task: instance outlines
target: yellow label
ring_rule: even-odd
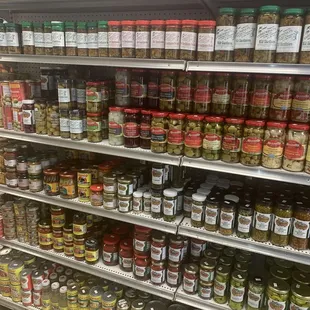
[[[309,112],[310,110],[310,100],[300,100],[294,99],[292,103],[292,109],[295,110],[299,110],[305,112]]]
[[[65,214],[62,214],[58,215],[51,215],[52,221],[52,226],[55,227],[63,227],[65,223]]]
[[[46,310],[50,310],[51,308],[51,300],[49,299],[43,300],[42,298],[42,309]]]
[[[46,183],[45,182],[44,187],[45,192],[50,193],[59,193],[59,183]]]
[[[39,233],[39,241],[40,245],[52,245],[53,243],[53,238],[52,233],[48,233],[42,234],[44,233]]]
[[[58,238],[55,238],[54,236],[53,241],[53,248],[57,250],[60,250],[64,248],[64,242],[62,237]]]
[[[84,258],[85,256],[85,245],[74,245],[74,255],[75,257]]]
[[[85,252],[85,260],[89,262],[93,262],[98,260],[99,258],[99,250],[95,251],[91,251],[87,250]]]
[[[24,267],[23,264],[21,267],[14,269],[9,269],[8,273],[9,275],[10,283],[13,285],[20,285],[20,274]]]

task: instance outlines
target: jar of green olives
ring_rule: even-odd
[[[182,155],[184,150],[184,138],[185,118],[185,114],[170,113],[168,119],[168,129],[167,146],[167,150],[168,154],[173,155]]]
[[[246,309],[249,310],[257,310],[262,308],[264,297],[265,288],[263,280],[261,277],[255,277],[249,281],[247,297],[247,302]]]
[[[195,85],[193,97],[193,113],[202,114],[209,114],[211,110],[212,88],[212,77],[210,72],[199,72],[196,74],[194,86]]]
[[[241,142],[243,134],[244,119],[240,118],[227,118],[224,127],[223,139],[222,144],[222,149],[221,160],[225,162],[232,163],[238,163],[240,160]]]
[[[168,113],[164,112],[153,112],[153,116],[151,126],[151,151],[155,153],[165,153],[167,150],[167,119]]]
[[[219,304],[224,304],[227,302],[228,298],[229,277],[230,271],[230,267],[226,266],[224,266],[220,264],[221,265],[218,265],[216,269],[216,273],[214,283],[214,301]]]
[[[287,309],[289,298],[290,286],[284,280],[273,278],[271,278],[268,282],[268,286],[266,291],[266,295],[267,309],[268,310],[274,309],[275,307],[280,310],[284,310]]]
[[[83,116],[80,110],[74,110],[70,111],[70,136],[71,140],[82,140],[83,138]]]
[[[211,195],[208,195],[206,200],[205,221],[204,228],[209,231],[216,231],[218,230],[219,220],[220,208],[220,204],[221,200],[219,195],[209,194]]]
[[[185,131],[186,133],[190,131],[194,131],[201,132],[202,134],[203,130],[203,122],[204,116],[202,115],[187,115],[186,119],[187,119],[186,125],[185,127]]]
[[[60,135],[60,131],[59,112],[59,107],[58,102],[54,101],[48,101],[47,104],[47,116],[46,120],[47,132],[49,136],[58,136]]]
[[[174,112],[176,107],[176,86],[177,82],[176,73],[175,71],[163,71],[161,74],[159,89],[159,109],[162,111],[169,111]]]
[[[253,221],[253,215],[254,211],[253,206],[251,203],[245,202],[241,202],[238,209],[238,215],[236,231],[236,235],[240,238],[250,238],[252,219]]]
[[[179,112],[187,113],[191,113],[193,109],[193,83],[192,72],[180,72],[178,76],[177,82],[176,101],[176,111]]]
[[[291,290],[290,304],[289,309],[308,309],[310,306],[310,297],[309,286],[308,286],[304,284],[299,284],[297,283],[292,285]]]
[[[90,142],[97,143],[102,141],[102,117],[101,113],[87,113],[87,136],[88,142]]]
[[[191,130],[185,133],[184,144],[185,145],[184,149],[184,153],[186,157],[193,158],[197,158],[201,157],[202,153],[202,133],[198,131]]]
[[[235,202],[231,200],[225,199],[222,203],[221,205],[219,219],[219,232],[223,235],[232,235],[234,231],[234,226],[236,211],[236,204]]]
[[[197,194],[196,193],[192,195],[192,201],[191,220],[191,225],[194,227],[203,227],[204,220],[205,216],[205,203],[206,197],[205,195]]]
[[[242,272],[238,271],[234,271],[232,274],[230,284],[230,295],[228,303],[229,307],[233,310],[241,310],[243,307],[245,296],[246,285],[247,279],[247,273]]]
[[[36,128],[36,134],[43,134],[43,135],[47,134],[47,104],[45,99],[38,98],[36,99],[35,100],[34,109],[34,113]]]
[[[216,115],[228,115],[229,111],[229,106],[231,95],[231,75],[228,73],[215,73],[214,78],[214,85],[212,97],[212,113]]]
[[[219,116],[207,116],[205,119],[205,123],[203,143],[202,157],[207,160],[218,160],[220,159],[222,139],[223,133],[223,124],[224,118]]]
[[[246,120],[245,122],[246,126],[244,128],[240,161],[243,165],[250,166],[259,166],[261,162],[263,144],[264,132],[265,121],[261,120]]]
[[[169,222],[171,222],[175,220],[176,218],[177,198],[177,191],[171,188],[169,189],[165,189],[163,193],[164,197],[163,198],[163,217],[164,221]]]

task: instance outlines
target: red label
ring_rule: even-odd
[[[305,147],[296,141],[292,140],[288,140],[286,143],[284,152],[284,156],[288,159],[293,160],[301,160],[304,158],[305,148]]]
[[[212,93],[211,95],[211,90],[209,87],[205,86],[198,86],[195,91],[194,97],[194,101],[197,103],[211,103]]]
[[[161,128],[152,128],[151,131],[151,140],[155,142],[165,142],[166,140],[166,130],[165,130]]]
[[[271,97],[270,93],[266,90],[262,89],[257,89],[253,94],[251,100],[251,105],[255,106],[264,107],[269,107],[270,105]]]
[[[310,95],[306,93],[302,92],[297,92],[295,95],[294,99],[300,100],[301,101],[305,101],[310,99]]]
[[[120,82],[116,81],[115,84],[115,90],[116,94],[125,96],[129,96],[129,85],[122,82]]]
[[[198,148],[202,146],[202,136],[200,132],[194,131],[188,131],[190,132],[186,133],[185,140],[185,145],[189,147]]]
[[[172,144],[182,144],[184,139],[183,131],[182,130],[174,129],[170,129],[168,133],[168,142]]]
[[[137,123],[131,122],[127,122],[129,123],[125,123],[123,129],[124,137],[128,137],[135,138],[139,137],[140,133],[139,132],[139,125]]]
[[[248,92],[244,90],[236,90],[238,91],[234,91],[232,97],[232,104],[241,105],[247,105],[248,103]]]
[[[119,124],[115,122],[109,122],[109,134],[115,135],[118,136],[122,135],[122,126]]]
[[[191,87],[184,85],[183,85],[177,88],[177,100],[184,100],[191,101],[192,99],[192,91]]]
[[[23,82],[10,82],[9,87],[10,87],[12,103],[14,104],[15,103],[20,102],[25,99],[26,99],[26,90],[25,83]]]
[[[150,138],[151,136],[151,126],[148,124],[141,124],[140,127],[140,137],[143,138]]]
[[[248,138],[244,138],[242,144],[242,152],[251,154],[256,155],[260,155],[262,151],[263,140],[261,138],[253,137],[246,137]]]
[[[160,98],[162,99],[166,99],[170,100],[174,99],[175,95],[175,88],[173,87],[169,84],[161,84],[160,87]]]
[[[219,94],[217,95],[222,95],[229,94],[229,92],[227,88],[222,87],[218,87],[214,89],[214,93]]]
[[[147,94],[147,85],[141,84],[135,81],[134,80],[131,84],[131,97],[140,98],[146,98]]]
[[[227,135],[223,137],[222,149],[225,150],[233,151],[237,152],[240,151],[240,141],[241,139],[234,136],[228,135]]]
[[[147,89],[148,91],[148,97],[151,98],[156,98],[156,100],[159,96],[159,86],[158,84],[153,82],[149,82],[148,85]]]

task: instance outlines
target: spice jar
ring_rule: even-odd
[[[44,169],[43,173],[44,177],[43,182],[44,180],[44,190],[46,195],[50,196],[54,196],[59,195],[59,172],[61,172],[57,169],[47,168],[48,169]]]
[[[243,127],[244,121],[243,119],[235,118],[228,118],[226,119],[226,123],[224,126],[224,134],[222,144],[222,149],[221,160],[225,162],[234,163],[238,163],[240,159],[241,142],[241,138],[243,135]]]
[[[22,103],[23,104],[22,107],[23,121],[24,129],[25,133],[35,133],[36,131],[35,127],[34,110],[34,100],[23,100]]]
[[[136,37],[135,46],[136,50],[135,52],[136,58],[143,58],[145,59],[150,58],[150,21],[146,20],[137,20],[136,23],[136,34],[135,39]]]
[[[52,229],[50,221],[41,220],[38,225],[38,231],[39,241],[39,245],[42,250],[51,250],[53,247],[53,242]]]
[[[165,153],[167,148],[167,131],[166,133],[167,125],[167,119],[168,113],[164,112],[153,112],[152,114],[153,116],[151,126],[151,151],[155,153]]]
[[[198,33],[197,54],[197,60],[200,61],[213,61],[214,57],[215,34],[215,30],[216,22],[212,20],[200,20],[202,21],[198,21]]]
[[[216,73],[214,77],[214,87],[212,97],[212,108],[211,110],[213,114],[220,115],[228,115],[229,110],[229,106],[231,94],[231,81],[230,74],[228,73]]]
[[[244,202],[242,202],[239,206],[238,210],[238,214],[236,231],[236,235],[240,238],[250,238],[251,228],[252,223],[253,219],[253,214],[254,212],[252,203]]]
[[[184,136],[183,131],[185,127],[185,114],[181,114],[171,113],[169,114],[168,123],[168,127],[169,127],[167,139],[167,150],[168,154],[173,155],[181,155],[183,154],[184,146],[183,141],[184,143]]]
[[[185,60],[196,60],[197,35],[197,28],[198,22],[195,20],[182,20],[181,38],[180,45],[180,59]]]
[[[121,68],[123,69],[116,69],[115,80],[115,104],[116,106],[125,107],[129,107],[130,105],[130,93],[131,77],[129,69],[125,69]]]
[[[190,72],[180,72],[178,76],[177,82],[176,101],[176,111],[178,112],[191,113],[193,109],[193,88],[192,73]]]
[[[26,54],[35,54],[34,49],[34,40],[33,23],[31,22],[23,22],[21,23],[22,29],[22,35],[23,53]]]
[[[87,42],[88,56],[93,57],[98,57],[98,26],[97,22],[88,22],[87,25]]]
[[[132,71],[132,75],[130,87],[131,105],[131,106],[139,108],[142,108],[147,106],[147,81],[146,70],[140,69],[133,69]]]
[[[65,172],[60,172],[59,188],[60,192],[60,197],[66,199],[73,199],[77,197],[77,188],[76,177],[76,173],[72,171],[63,171]]]
[[[108,55],[108,22],[106,21],[98,21],[98,53],[99,57],[107,57]]]
[[[276,63],[290,63],[297,64],[299,59],[299,54],[301,39],[302,30],[304,23],[304,9],[295,8],[293,9],[287,9],[282,13],[282,17],[280,23],[277,45],[276,56]]]
[[[124,109],[119,107],[110,107],[109,110],[110,111],[109,116],[109,144],[111,145],[115,145],[119,146],[124,144],[123,128],[124,120]]]
[[[120,269],[127,272],[131,272],[133,267],[133,252],[132,239],[125,239],[120,242],[119,259],[119,263]]]
[[[56,56],[64,56],[66,55],[65,46],[65,40],[64,23],[62,22],[52,22],[52,37],[53,51],[53,55]]]
[[[261,309],[261,308],[263,304],[265,288],[262,277],[254,277],[253,279],[249,281],[247,304],[246,306],[247,310],[250,310]]]
[[[148,255],[135,255],[134,259],[133,268],[133,273],[134,277],[138,280],[145,281],[149,279],[150,279],[150,274],[151,270],[150,265],[150,260]]]
[[[22,46],[21,29],[20,25],[13,23],[6,23],[5,26],[6,32],[6,36],[8,49],[8,53],[11,54],[22,54]]]
[[[236,9],[230,8],[221,8],[219,11],[219,15],[216,22],[216,27],[215,50],[215,56],[214,60],[219,61],[232,62],[234,58],[235,33],[236,29]]]
[[[148,101],[147,105],[149,109],[158,109],[159,105],[159,93],[160,75],[160,71],[158,70],[150,70],[149,73],[148,81],[147,86],[147,101]]]
[[[219,219],[219,232],[223,235],[232,235],[234,230],[234,224],[236,212],[236,203],[233,201],[225,199],[221,205]]]
[[[103,204],[103,186],[100,184],[94,184],[90,186],[90,201],[92,206],[102,206]]]
[[[182,260],[183,256],[184,240],[182,236],[177,236],[171,235],[169,238],[168,257],[169,263],[176,263],[180,264]]]
[[[159,109],[162,111],[175,111],[176,105],[176,82],[177,80],[175,71],[162,71],[161,76],[159,88]]]
[[[183,277],[183,290],[188,294],[194,294],[197,292],[198,286],[198,273],[199,269],[197,265],[195,264],[189,263],[191,264],[186,265]]]
[[[165,189],[163,193],[164,196],[163,201],[163,215],[164,221],[171,222],[175,220],[176,218],[177,197],[177,191],[173,189]]]
[[[180,59],[180,51],[181,31],[181,21],[179,20],[166,20],[166,24],[165,43],[165,59]]]
[[[65,22],[65,37],[66,55],[69,56],[77,56],[77,37],[76,26],[75,22]]]
[[[59,136],[60,134],[60,130],[59,111],[59,106],[57,102],[53,101],[48,101],[47,104],[47,119],[46,117],[47,130],[48,136]]]
[[[165,57],[165,21],[163,20],[151,20],[150,24],[151,26],[151,59],[164,59]]]
[[[121,57],[122,53],[122,43],[121,38],[122,40],[121,22],[119,21],[108,21],[108,39],[109,53],[109,57]]]
[[[77,55],[80,56],[88,56],[87,45],[87,26],[86,22],[78,22],[77,25],[77,33],[76,37],[77,47]]]
[[[224,304],[227,302],[228,298],[229,277],[230,269],[228,266],[224,266],[220,264],[221,265],[218,265],[216,269],[216,273],[214,283],[214,301],[219,304]]]
[[[274,278],[270,278],[268,282],[268,286],[266,292],[266,299],[267,305],[271,305],[275,304],[279,305],[278,307],[282,309],[286,309],[288,305],[290,288],[289,284],[284,281],[284,280]]]
[[[136,33],[136,25],[135,21],[127,20],[123,20],[125,21],[121,21],[122,31],[121,41],[122,49],[122,58],[136,58],[135,53]]]
[[[246,288],[247,277],[247,273],[242,272],[238,271],[234,271],[232,274],[230,284],[230,295],[228,303],[229,307],[234,310],[241,309],[242,309],[244,303]]]
[[[194,227],[203,227],[204,223],[205,215],[205,203],[206,197],[205,195],[197,194],[196,193],[192,195],[191,217],[191,225]]]
[[[33,23],[34,33],[34,38],[35,54],[38,55],[45,55],[44,42],[44,34],[43,23],[39,22],[35,22]]]
[[[142,110],[141,112],[140,131],[140,147],[144,149],[150,149],[151,145],[151,128],[152,116],[152,112],[148,110]]]

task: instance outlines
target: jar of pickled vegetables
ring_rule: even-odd
[[[225,199],[222,203],[221,205],[219,217],[219,232],[223,235],[232,235],[234,231],[234,225],[236,213],[236,203],[233,201]]]
[[[77,188],[76,173],[72,171],[63,171],[65,172],[60,172],[59,188],[60,192],[60,197],[66,199],[73,199],[77,197]]]
[[[153,112],[153,116],[151,126],[151,151],[155,153],[165,153],[167,150],[167,119],[168,113],[164,112]]]
[[[176,101],[176,110],[177,112],[190,113],[193,111],[193,81],[192,72],[180,72],[178,76],[177,82]]]
[[[46,117],[47,132],[49,136],[59,136],[60,134],[59,107],[58,102],[54,101],[48,101],[47,104],[47,119]]]
[[[173,155],[182,155],[184,151],[184,139],[185,119],[186,115],[184,114],[170,113],[168,117],[168,127],[167,146],[167,150],[168,154]]]
[[[197,158],[201,157],[202,153],[202,143],[203,141],[201,132],[193,130],[190,130],[185,133],[184,145],[185,145],[184,149],[184,153],[186,157],[193,158]],[[189,115],[188,118],[189,120],[192,116],[196,116],[194,115]]]
[[[218,265],[216,269],[216,272],[214,282],[214,301],[219,304],[225,304],[228,300],[228,295],[229,279],[230,269],[228,266]]]
[[[109,107],[109,112],[110,110],[108,122],[109,120],[109,143],[110,145],[119,146],[124,144],[123,128],[124,120],[124,109],[120,107]]]
[[[136,23],[136,39],[135,44],[136,52],[135,50],[136,58],[143,58],[145,59],[150,58],[150,21],[146,20],[137,20]]]
[[[196,74],[194,83],[193,104],[193,112],[199,114],[209,114],[211,110],[212,88],[212,78],[211,73],[207,72],[200,72]]]
[[[109,57],[121,57],[122,52],[121,45],[122,41],[121,40],[122,33],[121,28],[121,22],[119,21],[108,21],[108,45]]]
[[[214,84],[212,98],[212,106],[211,110],[213,114],[218,115],[228,115],[229,111],[229,105],[231,97],[231,75],[228,73],[215,73],[214,78]]]
[[[228,303],[229,307],[234,310],[239,310],[243,308],[244,301],[245,299],[245,295],[247,283],[247,273],[242,272],[238,271],[234,271],[231,276],[230,287],[230,295]]]
[[[176,107],[176,87],[177,83],[176,72],[174,71],[163,71],[161,74],[159,89],[159,109],[162,111],[169,111],[174,112]]]
[[[240,238],[250,238],[251,228],[252,223],[253,219],[253,215],[254,211],[252,203],[242,202],[241,202],[238,209],[238,214],[236,231],[236,235]]]
[[[275,308],[273,307],[277,307],[277,309],[282,310],[288,309],[287,308],[289,300],[290,287],[288,283],[287,283],[283,280],[274,278],[270,278],[272,279],[269,279],[267,288],[266,293],[266,297],[267,309],[270,310]]]
[[[204,223],[205,215],[205,202],[207,197],[204,195],[198,194],[196,193],[192,195],[192,199],[191,218],[191,225],[194,227],[203,227]]]
[[[263,280],[263,278],[259,277],[255,277],[249,281],[248,291],[247,296],[247,302],[246,309],[248,310],[252,310],[261,309],[263,305],[265,288]]]
[[[204,228],[209,231],[217,231],[219,223],[220,207],[221,198],[217,195],[209,194],[206,200],[205,220]]]
[[[180,59],[185,60],[196,60],[197,37],[198,20],[182,20],[181,38],[180,43]]]

